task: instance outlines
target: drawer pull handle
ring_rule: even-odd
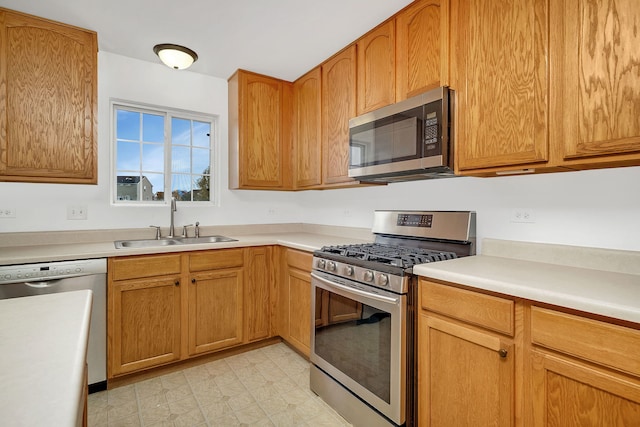
[[[176,280],[174,284],[175,286],[179,286],[180,285],[180,281],[178,280]]]
[[[508,351],[505,349],[502,349],[498,350],[498,353],[501,358],[506,358],[508,354]]]
[[[196,279],[194,277],[192,280],[191,278],[191,283],[195,283],[194,284],[196,283]]]

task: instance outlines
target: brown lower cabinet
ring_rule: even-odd
[[[611,323],[612,319],[604,319],[558,307],[543,307],[537,303],[508,296],[475,291],[454,284],[421,279],[419,297],[418,378],[419,426],[527,426],[570,427],[637,426],[640,422],[640,325]]]
[[[108,264],[108,378],[113,378],[200,355],[247,343],[258,338],[270,338],[275,332],[272,324],[273,277],[269,260],[272,248],[244,248],[110,258]]]
[[[279,290],[279,325],[278,329],[281,337],[303,354],[309,357],[310,352],[311,314],[311,282],[310,275],[312,267],[312,254],[292,249],[281,248],[281,265],[282,275]]]

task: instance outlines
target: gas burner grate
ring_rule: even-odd
[[[337,255],[345,258],[345,261],[352,259],[374,262],[382,264],[407,268],[413,267],[414,265],[458,258],[454,252],[440,251],[375,243],[369,244],[359,244],[349,245],[327,246],[323,247],[319,252]]]

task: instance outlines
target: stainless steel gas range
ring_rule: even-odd
[[[412,274],[413,265],[441,261],[475,254],[475,212],[465,211],[376,211],[374,217],[375,243],[323,247],[314,253],[312,279],[311,371],[310,388],[355,426],[415,426],[415,338],[417,307],[417,277]]]

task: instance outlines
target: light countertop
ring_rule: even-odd
[[[495,241],[487,239],[483,243],[483,254],[471,257],[415,266],[413,270],[417,275],[535,301],[564,307],[640,324],[640,275],[637,270],[640,265],[640,253],[621,251],[523,243],[519,242]]]
[[[0,418],[2,425],[21,426],[75,426],[80,424],[84,406],[86,352],[90,320],[92,296],[91,291],[86,290],[10,299],[0,300]]]

